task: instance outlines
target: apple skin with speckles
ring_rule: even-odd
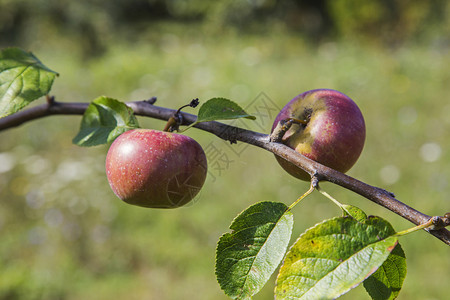
[[[152,208],[174,208],[182,206],[188,203],[197,195],[204,183],[207,175],[207,159],[202,147],[193,139],[185,135],[148,129],[134,129],[121,134],[111,145],[106,158],[106,172],[109,183],[114,193],[125,202],[134,205]]]
[[[282,108],[274,121],[272,132],[280,121],[293,118],[307,121],[307,124],[294,124],[284,135],[281,142],[307,157],[324,165],[344,173],[348,171],[357,161],[363,149],[366,135],[364,118],[359,108],[351,98],[339,91],[328,89],[318,89],[305,92],[295,97]],[[298,167],[280,157],[276,156],[278,162],[289,174],[300,179],[308,181],[311,179],[310,175]]]

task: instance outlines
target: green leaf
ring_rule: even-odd
[[[363,283],[366,290],[373,299],[378,300],[391,300],[396,298],[399,293],[406,275],[406,260],[404,251],[402,249],[400,244],[397,245],[384,262],[381,267],[367,279]],[[348,215],[360,222],[367,222],[367,215],[360,209],[351,205],[342,205],[344,215]]]
[[[391,300],[396,298],[399,293],[406,275],[406,260],[404,251],[402,249],[400,244],[397,245],[384,262],[381,267],[367,279],[363,283],[366,290],[373,299],[378,300]],[[360,209],[351,205],[342,205],[344,215],[348,215],[360,222],[365,222],[368,220],[366,214]]]
[[[345,217],[331,219],[317,225],[303,233],[288,252],[278,275],[275,292],[277,299],[334,299],[347,292],[358,285],[374,272],[386,259],[397,244],[397,237],[389,236],[395,232],[389,223],[378,217],[369,218],[363,223],[359,222],[353,218]]]
[[[102,96],[92,101],[84,113],[81,123],[80,130],[77,135],[73,140],[73,143],[80,146],[92,146],[104,144],[112,142],[117,137],[124,132],[131,129],[139,127],[138,122],[133,113],[133,110],[124,103],[114,99]]]
[[[367,216],[364,211],[360,209],[357,207],[351,205],[343,204],[341,207],[343,211],[344,216],[348,215],[349,216],[353,217],[355,219],[360,222],[363,222],[367,220]]]
[[[44,65],[31,53],[18,48],[6,48],[0,52],[0,118],[15,113],[33,101],[49,93],[55,77],[57,73],[51,70]]]
[[[255,120],[255,117],[246,113],[239,105],[232,101],[224,98],[212,98],[206,102],[200,107],[196,123],[201,122],[211,121],[218,120],[227,120],[232,119],[245,118]]]
[[[374,300],[388,300],[395,299],[399,293],[406,275],[406,260],[404,252],[399,243],[397,245],[380,268],[368,278],[363,283],[365,289]]]
[[[226,233],[219,239],[216,256],[216,274],[219,285],[227,295],[234,299],[247,299],[258,292],[264,285],[278,266],[286,251],[292,231],[293,223],[293,216],[285,204],[276,202],[260,202],[248,208],[235,218],[230,227],[232,233]]]

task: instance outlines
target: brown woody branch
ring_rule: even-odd
[[[423,224],[429,221],[432,217],[421,212],[397,200],[393,194],[383,189],[369,185],[356,179],[327,167],[309,159],[283,144],[272,142],[269,135],[243,129],[213,121],[196,124],[194,127],[214,134],[220,138],[233,143],[238,141],[246,143],[262,148],[275,154],[298,166],[319,180],[331,182],[359,194],[375,203],[384,207],[417,225]],[[53,115],[82,115],[86,109],[89,103],[69,103],[57,102],[52,99],[45,104],[33,107],[0,119],[0,131],[18,126],[28,121]],[[162,120],[167,120],[175,114],[176,110],[155,106],[152,101],[140,101],[136,102],[128,102],[127,105],[132,108],[136,115],[144,116]],[[450,231],[439,225],[437,230],[425,229],[431,234],[450,246]],[[183,125],[188,125],[196,121],[196,115],[182,113],[183,119]],[[448,218],[434,217],[436,224],[448,222]]]

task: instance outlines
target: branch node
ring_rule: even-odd
[[[46,99],[48,106],[48,107],[53,106],[56,102],[55,100],[55,96],[51,96],[48,94],[46,95]]]
[[[439,230],[446,227],[450,225],[450,219],[447,217],[446,217],[449,213],[446,214],[446,215],[442,217],[440,216],[433,216],[430,220],[432,224],[429,228],[429,230]]]
[[[182,124],[183,118],[181,113],[177,112],[177,113],[170,117],[163,130],[164,131],[169,132],[178,131],[180,124]]]
[[[181,110],[186,107],[190,107],[194,108],[198,106],[199,102],[198,98],[195,98],[188,104],[180,107],[169,119],[166,125],[165,126],[163,131],[166,131],[170,132],[177,131],[179,130],[179,126],[183,124],[184,120]]]
[[[293,118],[289,118],[279,121],[276,127],[270,136],[270,141],[273,142],[277,143],[281,143],[284,136],[287,131],[291,128],[293,124],[297,124],[304,127],[308,124],[308,120],[304,120]]]
[[[238,137],[237,139],[237,137],[241,129],[236,127],[230,127],[216,135],[218,136],[218,137],[226,141],[229,141],[231,145],[232,144],[237,144]]]
[[[395,198],[396,197],[394,193],[386,190],[384,190],[387,194],[393,198]]]
[[[445,224],[445,226],[450,226],[450,212],[449,212],[445,214],[443,218],[443,220]]]
[[[281,143],[283,137],[287,129],[283,130],[285,127],[284,123],[286,122],[283,120],[281,120],[272,132],[270,136],[270,141],[273,142],[277,143]]]
[[[155,104],[156,100],[157,102],[157,97],[152,97],[150,98],[142,101],[144,102],[152,105]]]
[[[317,171],[311,178],[311,186],[316,189],[319,189],[319,184],[320,180]]]
[[[380,188],[376,188],[378,189],[380,193],[385,194],[390,197],[395,198],[396,198],[396,197],[394,193],[389,191],[385,189]]]

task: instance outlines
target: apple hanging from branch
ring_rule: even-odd
[[[311,159],[336,170],[345,173],[353,166],[361,154],[365,140],[365,123],[362,113],[354,101],[343,93],[329,89],[318,89],[305,92],[295,97],[285,105],[275,119],[271,132],[276,128],[280,121],[297,119],[281,138],[281,142],[294,149],[298,152]],[[310,180],[310,175],[298,167],[276,155],[277,162],[290,174],[302,180]]]
[[[174,208],[182,206],[189,202],[197,195],[204,183],[207,173],[207,159],[202,147],[193,139],[185,135],[148,129],[133,129],[122,134],[112,143],[106,158],[106,171],[109,184],[116,195],[127,203],[139,206],[154,208]]]

